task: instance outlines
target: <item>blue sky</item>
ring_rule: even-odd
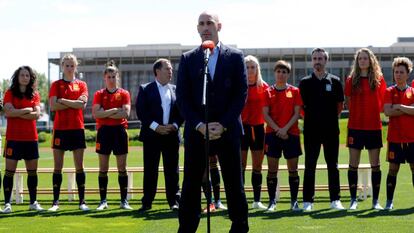
[[[223,24],[220,40],[228,44],[235,44],[241,48],[264,47],[341,47],[388,46],[395,42],[398,36],[414,36],[412,28],[414,1],[354,0],[339,1],[307,0],[297,0],[283,1],[279,0],[223,1],[213,0],[205,1],[191,0],[162,1],[158,0],[144,1],[121,0],[115,1],[99,0],[80,1],[62,0],[39,0],[35,1],[11,0],[0,0],[0,47],[3,56],[0,56],[0,78],[9,78],[17,67],[24,64],[29,65],[41,72],[47,72],[47,57],[49,52],[68,51],[75,47],[91,47],[124,46],[131,44],[176,43],[187,45],[196,45],[201,43],[196,31],[198,14],[207,9],[218,13]]]

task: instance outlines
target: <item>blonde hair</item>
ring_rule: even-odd
[[[376,57],[372,51],[370,49],[366,48],[360,48],[355,54],[351,72],[350,76],[352,79],[352,85],[353,89],[356,89],[360,87],[360,84],[361,70],[358,63],[358,59],[359,55],[363,52],[367,53],[369,58],[368,78],[369,86],[370,84],[370,89],[373,90],[380,85],[382,74],[380,65]]]
[[[395,57],[393,61],[392,66],[393,72],[395,68],[399,66],[404,66],[409,74],[410,73],[411,73],[413,69],[413,64],[411,60],[409,58],[405,57]]]
[[[256,66],[257,71],[256,84],[258,88],[259,86],[261,89],[266,82],[262,79],[261,70],[259,62],[257,58],[251,55],[249,55],[244,58],[245,65],[246,64],[250,62],[254,63]]]
[[[76,56],[73,54],[72,54],[68,53],[70,54],[66,54],[62,57],[61,62],[62,67],[63,65],[66,60],[70,60],[74,62],[77,67],[79,63]]]

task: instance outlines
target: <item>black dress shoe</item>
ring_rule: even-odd
[[[179,206],[177,204],[173,204],[175,205],[170,206],[170,209],[173,211],[178,211],[179,210]]]
[[[142,205],[141,208],[138,209],[139,212],[144,212],[151,209],[152,207],[149,205]]]

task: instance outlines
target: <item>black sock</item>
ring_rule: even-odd
[[[126,171],[119,171],[118,176],[118,181],[120,189],[120,193],[121,199],[122,202],[126,200],[127,199],[128,187],[128,176]]]
[[[206,200],[207,198],[208,203],[212,203],[211,196],[211,182],[209,181],[203,181],[202,184],[203,193],[204,193]],[[210,192],[210,195],[207,193]]]
[[[37,191],[38,181],[37,170],[27,170],[28,177],[27,178],[27,186],[29,190],[30,202],[30,204],[33,204],[37,199]]]
[[[53,199],[53,204],[58,204],[60,192],[60,190],[62,182],[62,175],[61,170],[55,170],[53,174],[52,180],[53,186],[53,195],[54,201]]]
[[[350,191],[351,199],[356,199],[357,192],[358,178],[358,172],[357,168],[349,166],[348,173],[348,182]]]
[[[386,182],[387,186],[387,200],[393,200],[394,193],[396,185],[396,176],[392,176],[389,174],[388,173]]]
[[[251,178],[251,182],[253,187],[254,195],[254,200],[255,202],[259,202],[261,198],[261,194],[262,180],[262,175],[260,171],[253,171],[252,174]]]
[[[277,176],[273,176],[269,177],[268,175],[267,179],[267,183],[268,189],[269,200],[270,202],[275,201],[276,195],[277,182],[278,182]]]
[[[291,202],[297,201],[298,192],[299,188],[300,179],[297,171],[293,171],[295,172],[289,172],[289,183],[291,198]]]
[[[381,173],[379,165],[378,167],[373,167],[372,170],[372,175],[371,180],[373,188],[373,201],[377,201],[379,197],[380,188],[381,180]]]
[[[216,202],[220,200],[220,176],[219,171],[216,163],[216,166],[211,168],[210,169],[212,189],[213,188],[214,199]]]
[[[11,171],[7,170],[6,169],[3,181],[4,195],[4,203],[10,203],[11,195],[13,188],[13,178],[15,171]]]
[[[75,176],[78,189],[79,201],[79,203],[80,205],[85,203],[85,182],[86,176],[83,169],[80,169],[76,171],[76,176]]]
[[[99,172],[98,181],[99,185],[100,199],[102,201],[106,201],[107,194],[107,190],[108,180],[107,172]]]

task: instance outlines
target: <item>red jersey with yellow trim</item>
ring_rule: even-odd
[[[410,143],[414,142],[414,116],[412,115],[405,114],[400,116],[394,116],[389,118],[388,133],[387,138],[388,142],[399,143]],[[399,90],[395,85],[390,87],[386,89],[384,100],[384,104],[401,104],[410,106],[414,104],[414,88],[408,87],[404,90]]]
[[[286,89],[281,90],[277,90],[274,86],[269,87],[267,91],[266,98],[265,106],[269,106],[269,115],[272,119],[279,127],[283,127],[289,122],[293,115],[295,106],[302,106],[303,104],[300,93],[298,88],[288,84]],[[296,121],[291,127],[288,131],[289,134],[295,135],[299,135],[300,133],[298,126],[298,121]],[[273,129],[267,125],[266,129],[266,133],[273,132]]]
[[[248,92],[247,100],[245,105],[241,114],[242,122],[243,124],[250,125],[259,125],[264,124],[263,110],[262,109],[265,104],[266,89],[267,91],[268,87],[267,83],[263,83],[263,87],[259,87],[255,84],[253,85],[249,85]]]
[[[348,128],[352,129],[361,130],[381,130],[382,126],[380,114],[383,110],[383,99],[384,93],[386,89],[386,85],[385,81],[383,77],[381,77],[380,86],[374,89],[376,90],[371,90],[367,77],[360,77],[360,87],[356,89],[353,89],[352,84],[352,78],[348,77],[345,83],[345,88],[344,95],[350,98],[348,102],[349,113]]]
[[[8,117],[7,119],[6,140],[21,141],[38,141],[38,135],[36,125],[36,120],[25,119],[18,117]],[[40,105],[40,96],[38,92],[35,93],[32,99],[28,99],[24,96],[22,99],[13,96],[12,92],[10,89],[6,91],[4,98],[4,104],[8,103],[12,104],[15,109],[20,109],[28,107],[36,108],[34,107]]]
[[[78,79],[75,79],[71,82],[61,79],[52,83],[50,89],[49,98],[55,96],[59,99],[59,98],[63,98],[72,100],[76,100],[83,95],[88,96],[88,91],[86,83]],[[65,130],[84,129],[84,125],[83,108],[77,109],[71,108],[55,111],[54,126],[54,130]]]
[[[93,101],[93,105],[98,104],[105,110],[116,108],[122,108],[123,105],[131,105],[130,96],[129,92],[119,87],[115,92],[111,93],[106,89],[102,89],[95,92]],[[109,126],[117,125],[121,125],[126,128],[128,127],[126,118],[119,119],[103,118],[97,118],[96,121],[98,130],[102,125],[111,125]]]

